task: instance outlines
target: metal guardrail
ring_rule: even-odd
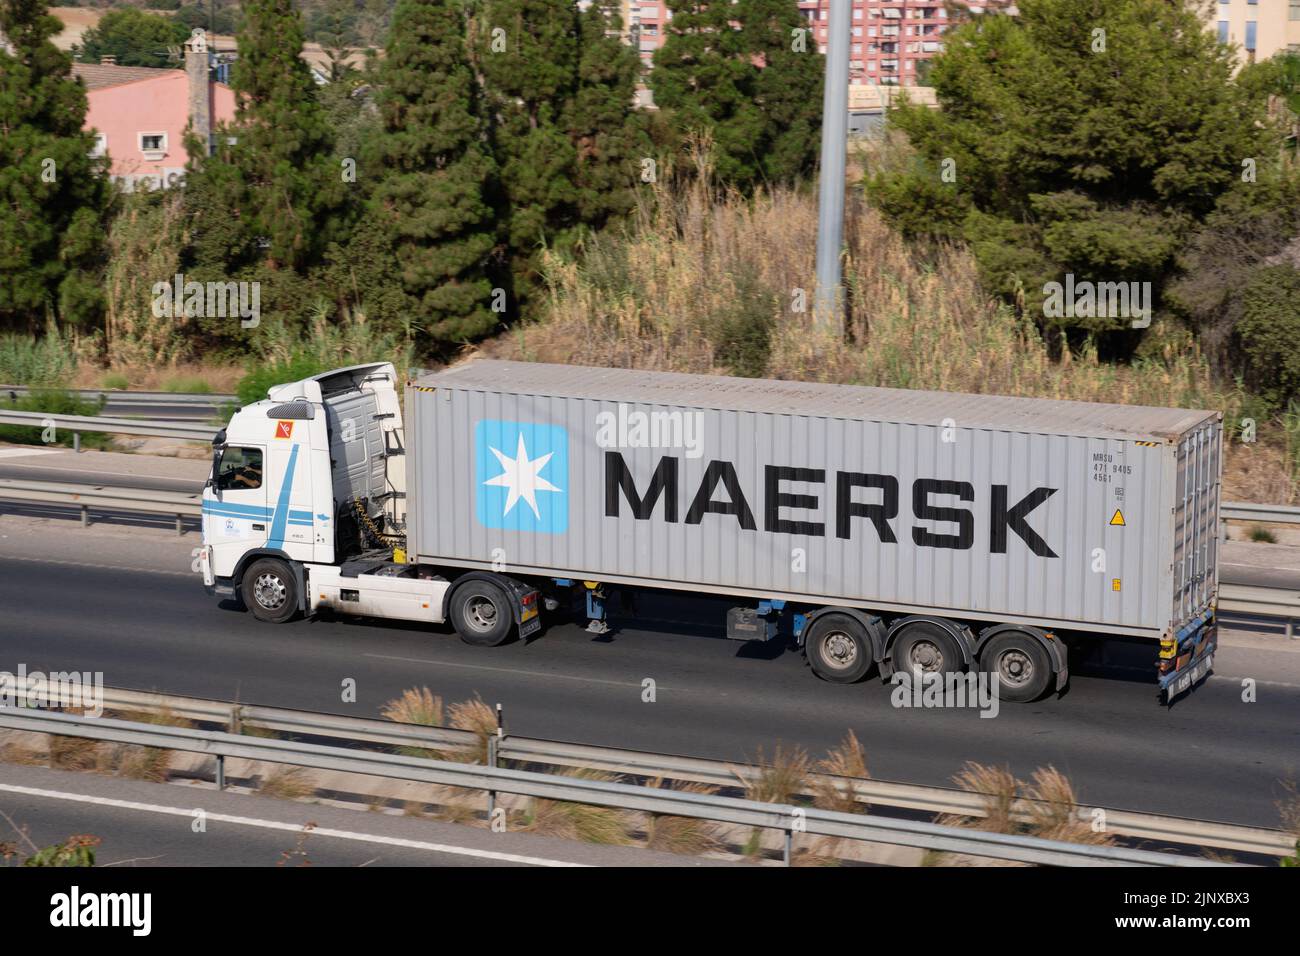
[[[1220,506],[1220,521],[1252,521],[1262,523],[1289,524],[1300,524],[1300,507],[1236,502],[1223,502]]]
[[[111,404],[120,405],[138,404],[143,405],[190,405],[203,407],[210,406],[215,408],[237,401],[237,396],[223,393],[191,393],[105,389],[57,389],[87,400],[104,399]],[[0,395],[23,396],[48,389],[14,385],[0,385]]]
[[[79,416],[40,412],[31,412],[0,409],[0,424],[11,425],[21,425],[38,428],[52,427],[74,433],[74,447],[79,450],[79,433],[104,433],[164,437],[187,441],[210,442],[217,430],[210,426],[142,419],[117,418],[102,416]]]
[[[479,765],[326,746],[112,719],[0,707],[0,727],[206,754],[216,757],[221,785],[225,759],[239,758],[485,791],[491,808],[497,794],[503,793],[782,831],[785,835],[787,863],[793,833],[897,845],[1048,866],[1232,866],[1208,859],[1117,847],[1086,845],[940,825],[932,823],[830,811],[721,796]]]
[[[169,515],[174,515],[177,533],[183,533],[183,518],[201,516],[202,492],[174,492],[133,488],[19,479],[0,479],[0,499],[14,500],[26,503],[50,503],[80,508],[82,527],[88,526],[91,508],[112,511],[125,511]]]
[[[396,747],[416,747],[440,752],[471,751],[479,745],[479,737],[471,731],[183,697],[103,687],[103,708],[116,712],[166,712],[180,718],[222,725],[231,733],[251,726],[263,731]],[[721,761],[503,735],[495,742],[498,759],[569,769],[601,770],[644,778],[732,787],[760,778],[764,768]],[[1201,848],[1206,847],[1266,856],[1287,856],[1295,851],[1295,838],[1282,831],[1104,808],[1106,830],[1117,835]],[[985,797],[964,790],[813,773],[808,777],[811,788],[826,783],[866,805],[909,811],[979,817],[987,814]],[[67,691],[46,681],[33,686],[41,698],[74,703]],[[1019,800],[1014,810],[1019,820],[1033,817],[1034,801]],[[1087,825],[1093,823],[1093,808],[1079,808],[1078,819]]]

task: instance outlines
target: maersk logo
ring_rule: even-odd
[[[476,517],[481,525],[492,528],[558,534],[567,532],[568,520],[568,434],[559,426],[499,420],[481,420],[475,430]]]

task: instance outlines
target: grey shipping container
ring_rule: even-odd
[[[1167,639],[1213,607],[1217,588],[1217,540],[1222,428],[1218,412],[475,360],[408,383],[406,402],[408,560],[544,576],[777,599],[815,606],[836,605]]]

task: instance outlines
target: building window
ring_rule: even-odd
[[[1220,42],[1225,44],[1229,42],[1229,22],[1221,19],[1218,23],[1218,38]]]
[[[95,139],[95,145],[90,154],[93,157],[100,158],[106,155],[108,146],[106,134],[97,133]]]
[[[167,150],[167,133],[158,132],[138,133],[140,150],[150,159],[150,154],[157,154],[156,158],[160,158]]]
[[[1290,0],[1289,9],[1289,19],[1294,21],[1296,20],[1300,20],[1300,0]]]
[[[1256,21],[1247,21],[1246,25],[1245,44],[1245,49],[1252,52],[1256,50],[1256,43],[1257,25]]]

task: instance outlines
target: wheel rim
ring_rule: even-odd
[[[1032,658],[1022,650],[1014,648],[1005,651],[998,656],[997,665],[997,672],[1000,680],[1009,686],[1018,687],[1030,684],[1034,678],[1034,664]]]
[[[498,618],[498,611],[494,603],[489,598],[476,596],[470,599],[466,606],[466,618],[471,627],[477,631],[490,631],[496,626]]]
[[[912,644],[907,653],[907,660],[913,672],[921,671],[927,673],[943,672],[944,668],[944,655],[941,648],[936,643],[926,640],[921,640]]]
[[[851,668],[856,664],[859,654],[857,643],[850,635],[842,631],[835,631],[827,635],[822,646],[824,658],[828,666],[836,670],[846,670]]]
[[[283,606],[287,597],[287,589],[281,578],[273,573],[267,572],[258,576],[254,583],[254,598],[263,609],[274,611]]]

